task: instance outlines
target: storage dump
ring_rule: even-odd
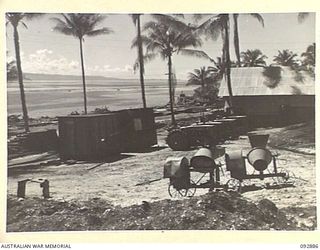
[[[120,122],[121,126],[120,130],[123,143],[123,152],[134,151],[140,150],[151,146],[157,144],[157,136],[155,122],[154,114],[152,108],[147,108],[145,109],[132,109],[117,111],[120,115]]]
[[[102,159],[112,155],[119,154],[123,152],[141,149],[157,144],[156,128],[155,126],[153,110],[149,109],[134,109],[117,111],[106,114],[98,114],[67,116],[58,117],[59,125],[59,145],[60,157],[64,159],[93,160]]]
[[[60,157],[63,159],[91,160],[104,158],[108,156],[120,153],[122,148],[120,137],[120,129],[119,114],[115,113],[109,113],[111,114],[91,115],[68,116],[58,117],[59,125],[59,145]]]

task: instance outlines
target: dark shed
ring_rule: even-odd
[[[100,159],[110,155],[118,154],[121,152],[119,114],[109,113],[111,114],[91,115],[68,116],[58,117],[59,125],[59,145],[60,157],[63,159],[70,159],[85,160]]]
[[[154,113],[152,108],[148,108],[144,109],[130,109],[118,111],[120,115],[121,132],[121,136],[123,139],[123,151],[134,151],[149,147],[153,145],[157,144],[157,138],[155,122]]]
[[[131,110],[124,110],[102,114],[79,115],[71,116],[64,116],[58,117],[59,125],[59,145],[60,157],[64,159],[93,160],[102,159],[112,155],[119,154],[122,152],[149,147],[157,143],[156,130],[154,120],[153,109],[133,109]]]

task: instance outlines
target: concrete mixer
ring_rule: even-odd
[[[226,170],[230,172],[231,177],[226,184],[227,186],[232,187],[236,189],[240,189],[242,180],[257,179],[263,180],[266,178],[279,178],[287,182],[290,177],[291,177],[289,172],[282,169],[278,169],[277,164],[277,158],[278,154],[271,152],[267,147],[267,143],[269,138],[269,134],[253,133],[248,133],[248,136],[251,147],[251,149],[246,153],[242,150],[225,153]],[[253,167],[254,171],[252,174],[248,174],[247,164]]]

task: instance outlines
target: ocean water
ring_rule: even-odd
[[[54,81],[50,80],[25,80],[24,83],[28,112],[30,117],[66,115],[74,111],[78,111],[80,113],[84,110],[83,105],[82,80],[58,80]],[[105,79],[103,80],[87,80],[87,97],[88,111],[91,111],[98,107],[107,107],[111,110],[117,110],[131,108],[138,108],[142,106],[141,90],[139,80],[117,79]],[[148,107],[152,107],[167,104],[169,99],[168,80],[145,80],[146,98]],[[8,114],[21,114],[22,112],[19,87],[17,82],[8,82],[7,87],[7,105]],[[176,96],[183,92],[186,94],[192,94],[196,86],[186,86],[186,81],[178,81],[176,88]]]

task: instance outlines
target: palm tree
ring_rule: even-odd
[[[213,80],[214,79],[213,75],[215,71],[216,72],[214,68],[210,67],[211,66],[207,67],[203,66],[204,67],[200,67],[200,69],[194,69],[194,72],[190,72],[188,75],[187,85],[201,85],[203,91],[206,85],[210,84]]]
[[[29,126],[28,113],[26,103],[26,99],[24,89],[23,78],[23,74],[21,62],[20,49],[20,45],[18,29],[19,24],[20,24],[26,28],[27,28],[27,26],[24,21],[25,20],[31,20],[37,18],[44,14],[26,13],[6,13],[6,25],[11,24],[13,28],[13,32],[14,44],[15,48],[16,62],[18,78],[20,93],[22,108],[23,116],[25,131],[28,132],[30,131]]]
[[[301,54],[302,60],[301,67],[304,71],[305,70],[310,73],[311,76],[314,77],[315,67],[315,43],[312,43],[314,44],[308,46],[306,52],[304,52]]]
[[[85,72],[84,65],[83,46],[84,38],[85,36],[92,37],[102,35],[111,34],[112,30],[106,27],[96,29],[97,25],[98,25],[107,17],[97,14],[77,14],[71,13],[73,14],[61,14],[62,18],[53,18],[51,19],[57,23],[53,30],[61,33],[67,35],[73,36],[79,39],[80,47],[80,53],[82,73],[83,86],[84,104],[84,111],[87,115],[87,104],[86,89]]]
[[[196,47],[201,45],[201,41],[191,30],[188,26],[172,17],[164,17],[163,15],[159,16],[159,22],[151,21],[145,24],[144,29],[147,33],[146,36],[142,36],[141,38],[146,47],[146,51],[149,58],[153,58],[158,55],[160,55],[162,59],[167,60],[168,64],[168,74],[169,94],[169,98],[171,114],[172,123],[175,127],[176,124],[173,107],[172,78],[172,55],[186,50],[185,48],[191,46]]]
[[[309,65],[314,67],[315,65],[315,43],[312,43],[314,44],[308,46],[306,52],[303,52],[301,55],[303,58],[302,64],[305,65]]]
[[[244,52],[241,53],[243,67],[261,67],[266,66],[265,58],[266,60],[267,56],[263,55],[263,54],[259,49],[254,49],[256,50],[248,50]]]
[[[143,48],[141,38],[141,29],[140,16],[143,14],[132,14],[130,15],[134,24],[137,28],[137,34],[136,41],[137,39],[138,57],[138,61],[140,76],[141,91],[142,95],[143,108],[144,108],[148,107],[146,105],[145,88],[144,81],[144,67]]]
[[[239,34],[238,27],[238,19],[239,15],[240,14],[237,13],[233,14],[234,28],[234,44],[235,52],[237,60],[237,66],[241,67],[240,52]],[[256,13],[250,13],[249,15],[253,17],[259,21],[262,25],[264,28],[264,20],[262,16],[260,14]]]
[[[231,79],[231,75],[230,67],[231,69],[230,50],[230,43],[229,39],[230,35],[229,28],[230,25],[229,14],[219,14],[215,15],[209,15],[208,19],[197,27],[200,34],[203,33],[208,37],[215,41],[221,34],[223,44],[222,53],[222,60],[224,67],[224,76],[226,77],[229,95],[229,105],[232,111],[233,104],[232,106],[232,95],[233,97],[232,90]],[[195,18],[200,18],[204,16],[199,14]]]
[[[278,64],[282,66],[288,66],[293,67],[297,65],[297,60],[294,58],[297,57],[297,54],[296,54],[291,51],[286,49],[287,50],[278,51],[278,55],[274,57],[273,61],[274,61]]]
[[[194,71],[189,73],[188,76],[187,85],[201,85],[200,89],[195,90],[200,96],[202,98],[210,97],[210,93],[211,95],[213,91],[215,95],[218,91],[217,92],[218,88],[217,86],[218,82],[216,81],[218,73],[218,69],[214,67],[207,67],[207,68],[204,66],[199,69],[194,69]]]
[[[7,80],[10,81],[18,79],[18,74],[15,60],[12,60],[8,62],[7,61],[6,66]]]

